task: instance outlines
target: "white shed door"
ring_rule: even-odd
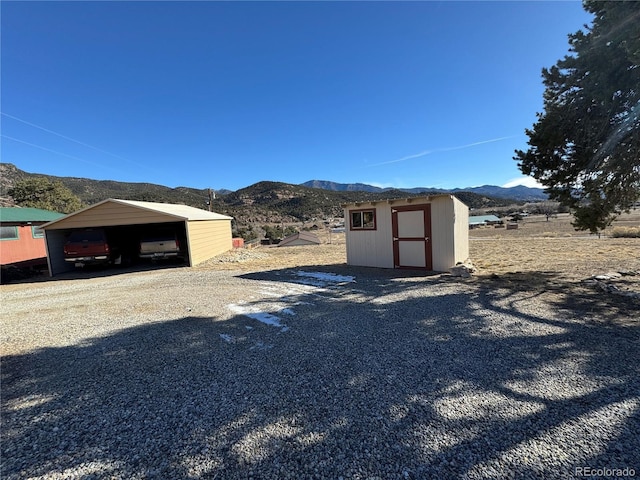
[[[392,208],[392,221],[394,260],[395,268],[414,268],[432,270],[431,239],[431,225],[430,204],[422,204],[424,205],[409,206]]]

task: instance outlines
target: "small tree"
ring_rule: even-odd
[[[81,200],[59,181],[51,181],[44,177],[38,177],[30,179],[24,180],[18,182],[7,192],[19,206],[36,208],[63,213],[71,213],[78,210],[83,207]]]
[[[282,239],[283,233],[283,229],[279,226],[272,226],[266,225],[262,227],[265,232],[265,238],[270,240],[272,242]]]
[[[555,204],[551,202],[542,202],[536,206],[536,211],[546,217],[547,223],[551,217],[557,213],[557,208]]]
[[[294,234],[298,233],[298,231],[295,227],[291,226],[286,226],[283,233],[284,237],[287,237]]]
[[[253,240],[257,238],[257,234],[255,232],[252,227],[249,226],[245,227],[238,227],[233,229],[233,237],[242,237],[245,241],[249,241]]]

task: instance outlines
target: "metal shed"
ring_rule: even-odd
[[[64,260],[63,247],[66,239],[73,230],[89,228],[106,228],[116,232],[122,242],[136,242],[139,237],[151,228],[171,225],[186,240],[188,265],[193,266],[203,262],[217,255],[232,249],[231,217],[183,205],[114,199],[108,199],[53,221],[42,225],[45,235],[49,272],[51,276],[74,269],[73,265],[69,265]]]
[[[360,202],[343,205],[345,217],[346,235],[347,263],[351,265],[387,268],[402,268],[421,269],[429,271],[447,271],[457,263],[466,261],[469,255],[468,224],[468,207],[453,195],[444,194],[430,196],[367,202]]]

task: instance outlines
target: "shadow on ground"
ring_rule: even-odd
[[[166,269],[185,268],[188,266],[181,260],[170,260],[152,261],[141,261],[131,265],[124,266],[116,265],[102,266],[104,265],[89,266],[58,274],[54,276],[50,276],[46,267],[36,270],[11,271],[8,275],[4,276],[3,272],[2,284],[26,284],[44,282],[54,282],[74,280],[94,278],[102,278],[122,275],[140,272],[161,270]]]
[[[447,277],[331,267],[327,272],[355,276],[355,281],[289,291],[287,286],[300,286],[297,270],[289,269],[243,275],[249,289],[272,285],[295,313],[286,317],[288,331],[255,322],[241,314],[229,319],[185,317],[162,323],[143,325],[70,347],[45,349],[2,359],[2,478],[58,476],[65,478],[446,478],[571,478],[578,466],[640,469],[640,325],[628,309],[587,295],[577,298],[561,289],[530,288],[487,280],[456,281]]]

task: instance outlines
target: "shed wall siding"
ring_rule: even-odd
[[[436,197],[431,203],[432,241],[432,249],[433,271],[446,271],[455,264],[454,258],[455,254],[454,245],[455,241],[454,236],[454,227],[453,222],[454,210],[453,203],[450,197]]]
[[[455,221],[454,226],[455,244],[454,242],[455,252],[454,265],[459,262],[464,262],[469,259],[469,228],[468,224],[469,214],[469,210],[466,205],[456,198],[454,198],[454,205]]]
[[[114,203],[105,203],[74,216],[60,221],[47,228],[52,229],[86,228],[110,226],[161,223],[171,221],[179,221],[180,219],[164,214],[151,211],[146,211],[131,206]]]
[[[347,264],[354,265],[384,268],[393,268],[393,250],[391,216],[391,206],[386,204],[370,207],[376,210],[376,230],[349,230],[350,221],[349,216],[349,210],[362,209],[362,206],[358,207],[353,206],[345,209],[345,223],[347,230]]]
[[[207,260],[215,256],[233,249],[232,238],[231,224],[230,220],[222,220],[210,221],[193,221],[187,222],[187,234],[189,238],[189,251],[190,265],[194,266]]]

